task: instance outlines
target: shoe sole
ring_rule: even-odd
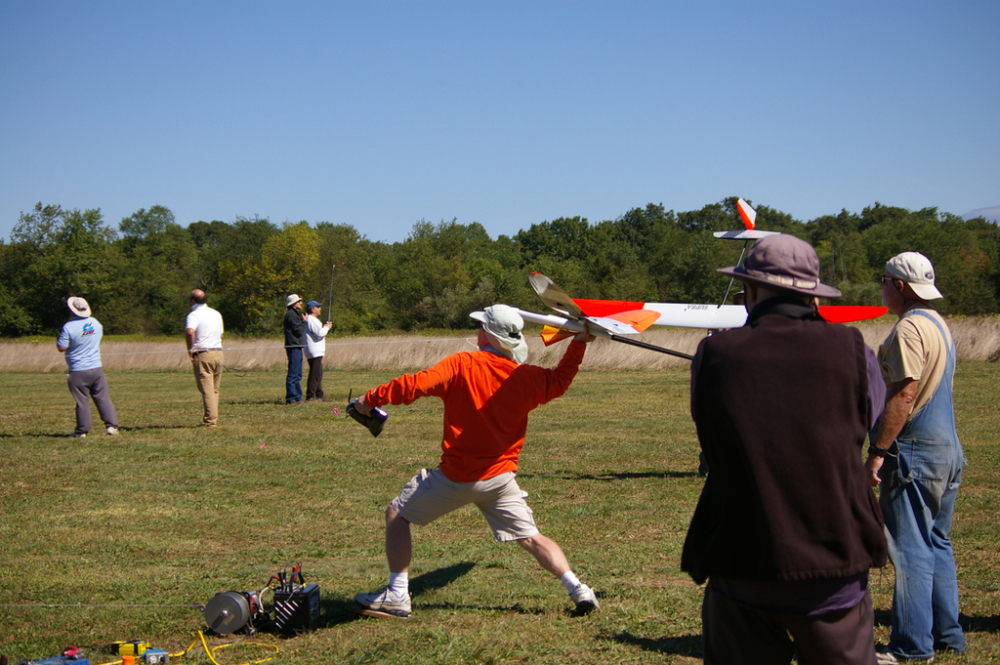
[[[393,611],[382,611],[369,608],[359,605],[355,605],[352,609],[352,614],[367,616],[377,618],[385,618],[407,620],[412,617],[412,613],[405,613],[401,610]],[[392,612],[400,612],[397,614]]]

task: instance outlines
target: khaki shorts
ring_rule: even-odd
[[[484,515],[497,541],[501,542],[525,539],[538,534],[532,511],[524,499],[524,495],[516,482],[514,472],[508,472],[480,481],[463,483],[451,481],[437,468],[431,470],[423,469],[411,479],[390,505],[407,521],[422,526],[467,504],[474,503]]]

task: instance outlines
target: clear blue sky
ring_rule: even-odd
[[[863,0],[793,2],[609,1],[320,2],[3,0],[0,4],[0,238],[38,201],[82,209],[99,207],[111,227],[137,210],[160,204],[172,209],[179,224],[260,216],[271,220],[348,223],[372,240],[401,241],[417,220],[479,222],[494,237],[565,215],[605,221],[653,201],[676,211],[696,209],[735,194],[806,220],[845,209],[854,213],[875,202],[915,209],[931,206],[957,214],[1000,204],[1000,3],[995,0],[950,2]]]

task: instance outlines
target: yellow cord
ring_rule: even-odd
[[[220,644],[210,648],[203,633],[199,630],[195,639],[184,651],[176,653],[169,653],[170,659],[180,658],[188,654],[200,641],[210,661],[215,665],[222,665],[215,659],[215,652],[222,649],[232,646],[238,643],[250,645],[274,650],[275,655],[266,658],[239,664],[240,665],[258,665],[273,660],[280,651],[277,645],[255,642],[232,642]]]
[[[274,650],[275,655],[265,658],[253,661],[249,661],[236,665],[258,665],[265,663],[274,659],[280,651],[279,646],[265,643],[236,641],[220,644],[210,648],[203,633],[200,629],[197,636],[185,650],[180,652],[167,654],[170,659],[182,658],[188,654],[200,641],[210,661],[215,665],[222,665],[215,659],[215,652],[238,644],[244,644]],[[101,664],[103,665],[121,665],[123,660],[119,660]],[[141,665],[143,660],[141,656],[136,656],[136,664]]]

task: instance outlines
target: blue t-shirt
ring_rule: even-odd
[[[100,344],[103,333],[102,325],[94,317],[75,317],[64,325],[57,340],[57,346],[66,348],[65,357],[69,372],[82,371],[101,367]]]

